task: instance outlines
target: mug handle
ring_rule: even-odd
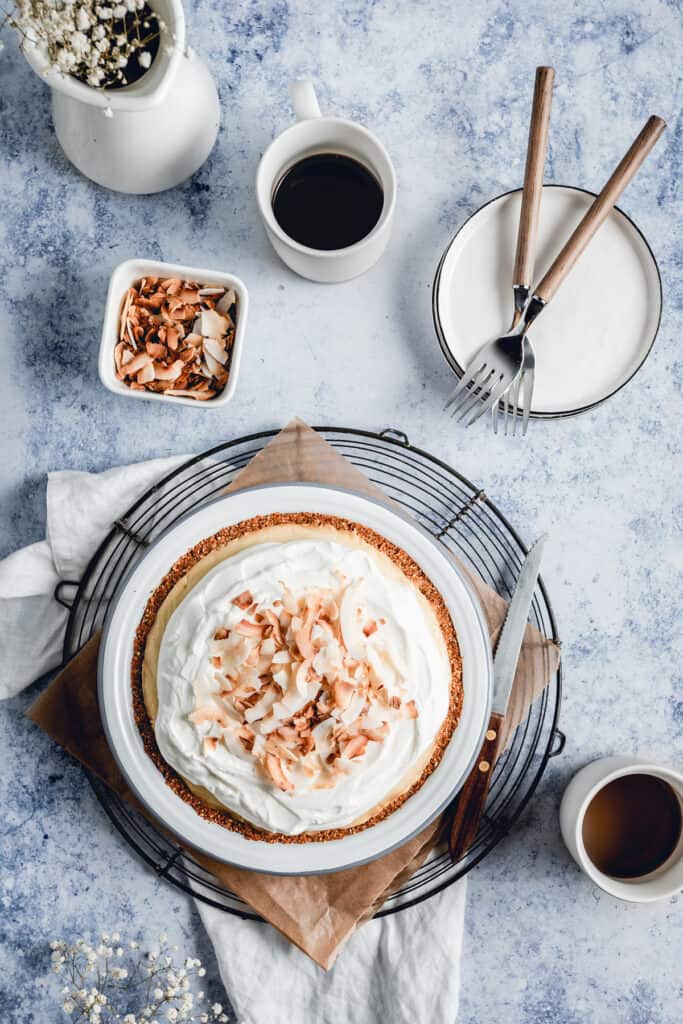
[[[322,117],[321,112],[316,96],[313,84],[310,80],[296,80],[290,83],[289,89],[290,97],[296,117],[299,121]]]

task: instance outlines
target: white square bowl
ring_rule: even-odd
[[[115,394],[131,398],[161,401],[175,405],[183,405],[206,409],[222,407],[233,397],[236,388],[248,311],[248,294],[244,283],[238,278],[230,274],[199,268],[143,259],[129,259],[118,265],[111,275],[106,302],[98,365],[99,376],[105,387]],[[198,282],[203,287],[217,286],[234,289],[237,299],[237,308],[234,339],[229,366],[229,377],[226,387],[217,396],[204,402],[181,396],[168,396],[162,392],[132,389],[116,377],[114,351],[118,341],[119,319],[124,297],[131,285],[147,276],[166,278],[175,277]]]

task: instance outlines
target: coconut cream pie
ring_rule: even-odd
[[[437,590],[409,555],[370,529],[337,517],[303,513],[262,516],[231,526],[197,545],[176,563],[150,599],[137,632],[132,673],[136,718],[147,750],[172,788],[202,815],[253,838],[293,842],[334,838],[365,828],[389,814],[422,785],[439,760],[458,720],[462,696],[460,655],[451,619]]]

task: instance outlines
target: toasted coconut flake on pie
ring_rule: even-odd
[[[243,618],[233,629],[233,632],[237,633],[243,636],[252,637],[262,637],[265,626],[261,625]]]
[[[228,721],[226,713],[216,706],[211,705],[207,705],[197,709],[189,715],[190,721],[197,725],[207,722],[216,722],[226,728],[228,727]]]
[[[230,750],[238,744],[261,765],[267,778],[283,793],[296,793],[298,779],[305,778],[315,788],[329,788],[355,770],[354,766],[363,760],[371,743],[382,744],[400,720],[418,716],[415,700],[402,700],[394,676],[387,687],[381,655],[374,642],[367,645],[368,662],[355,656],[345,643],[346,632],[335,625],[340,617],[340,603],[325,592],[313,589],[298,598],[284,588],[282,600],[262,605],[248,588],[232,599],[231,605],[250,616],[214,630],[210,661],[216,673],[218,703],[207,704],[198,692],[197,705],[188,718],[196,727],[216,729]],[[341,599],[341,620],[352,611],[366,640],[377,632],[380,626],[358,603],[358,596],[347,592],[348,600]]]
[[[265,767],[274,783],[283,791],[290,791],[295,787],[286,774],[282,760],[273,753],[267,752],[265,758]]]

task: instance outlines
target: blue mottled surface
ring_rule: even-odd
[[[330,2],[199,0],[189,12],[189,39],[209,63],[219,85],[224,120],[216,150],[193,180],[169,194],[141,198],[110,194],[79,177],[62,156],[52,134],[47,90],[18,56],[10,38],[0,59],[2,412],[2,554],[43,536],[45,473],[63,467],[98,469],[150,456],[201,448],[245,432],[278,426],[295,413],[308,420],[376,429],[394,426],[483,485],[528,539],[550,530],[545,571],[564,641],[566,752],[551,767],[519,828],[471,875],[460,1022],[490,1020],[537,1024],[679,1024],[683,1016],[681,899],[647,907],[620,904],[595,889],[571,862],[558,836],[557,809],[563,787],[576,768],[603,752],[649,753],[683,767],[683,689],[681,681],[681,413],[683,294],[680,236],[683,119],[681,114],[682,16],[681,0],[579,0],[569,4]],[[638,378],[608,405],[579,419],[534,425],[526,444],[493,437],[483,422],[466,434],[451,427],[440,412],[450,382],[431,327],[430,286],[437,260],[450,235],[481,202],[521,182],[533,67],[550,62],[557,68],[548,180],[596,188],[651,111],[670,121],[666,137],[621,202],[650,240],[662,270],[666,308],[657,345]],[[105,928],[152,936],[163,926],[190,951],[209,952],[191,903],[138,864],[105,819],[78,767],[21,717],[40,686],[0,707],[2,763],[0,1000],[2,1024],[48,1024],[59,1019],[45,957],[46,938]],[[355,116],[378,132],[395,158],[400,184],[395,236],[384,260],[365,278],[337,287],[313,286],[279,265],[257,219],[252,184],[258,157],[274,133],[290,122],[286,81],[303,73],[317,80],[323,109]],[[252,312],[237,398],[220,414],[128,402],[103,390],[96,377],[98,337],[108,276],[115,263],[134,254],[234,270],[251,288]]]

